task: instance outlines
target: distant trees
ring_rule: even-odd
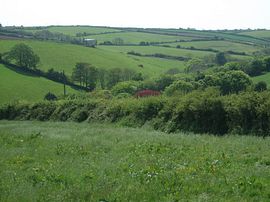
[[[215,59],[217,64],[220,65],[224,65],[227,61],[226,57],[224,52],[219,52],[217,53],[216,54]]]
[[[89,90],[93,90],[96,86],[96,85],[98,78],[98,72],[97,68],[88,63],[77,63],[74,69],[73,68],[72,77],[73,81],[81,83],[80,84],[80,86],[83,86],[89,89]]]
[[[113,44],[116,45],[123,45],[124,44],[124,40],[122,38],[118,37],[113,39]]]
[[[21,67],[30,68],[36,68],[37,65],[40,61],[40,59],[38,55],[34,53],[34,52],[31,47],[30,47],[23,43],[21,43],[15,45],[8,54],[7,57],[8,59],[15,60],[17,65]]]
[[[256,84],[255,85],[254,90],[258,92],[261,92],[267,90],[267,86],[266,82],[262,81],[261,81]]]

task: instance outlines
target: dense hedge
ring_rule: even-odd
[[[208,133],[222,135],[227,133],[246,134],[253,134],[263,136],[269,136],[270,126],[270,92],[247,92],[236,95],[236,94],[224,96],[220,96],[218,91],[214,89],[209,89],[205,91],[195,91],[186,95],[175,97],[151,97],[138,99],[132,98],[105,100],[107,99],[102,99],[78,100],[80,99],[53,101],[54,102],[45,101],[33,104],[27,103],[20,103],[8,104],[0,107],[0,119],[16,120],[65,121],[74,121],[79,122],[86,121],[90,122],[95,121],[115,122],[130,126],[141,126],[147,123],[151,125],[156,129],[168,132],[185,131],[190,131],[198,133]]]

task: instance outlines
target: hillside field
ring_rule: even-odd
[[[90,48],[82,46],[69,44],[51,42],[45,41],[23,40],[0,40],[0,52],[6,52],[10,50],[14,45],[22,42],[32,47],[35,52],[39,55],[41,59],[41,64],[37,67],[45,71],[51,68],[53,68],[60,71],[64,70],[67,74],[71,75],[72,70],[77,62],[87,62],[99,68],[106,68],[106,69],[119,67],[122,68],[130,68],[136,71],[141,72],[149,76],[158,75],[165,72],[169,69],[174,68],[183,69],[185,64],[181,61],[153,58],[143,58],[131,57],[124,53],[119,53],[117,49],[113,51],[108,47],[99,46],[96,48]],[[142,68],[138,66],[142,64],[144,67]]]
[[[270,155],[269,150],[270,144],[269,137],[265,139],[251,136],[227,136],[221,137],[206,135],[197,135],[188,133],[166,134],[161,132],[153,131],[146,127],[141,129],[123,128],[107,124],[71,123],[0,121],[0,151],[1,155],[0,164],[0,201],[119,201],[269,201],[270,193]]]
[[[39,77],[35,77],[27,75],[23,75],[19,73],[13,71],[0,64],[0,104],[6,103],[14,101],[22,100],[33,101],[40,101],[44,99],[45,94],[49,92],[53,93],[57,95],[63,95],[63,85],[44,78]],[[75,93],[77,91],[67,86],[67,93]]]

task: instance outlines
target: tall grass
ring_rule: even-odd
[[[270,155],[269,151],[270,143],[269,138],[264,139],[256,137],[232,136],[219,137],[206,135],[200,136],[193,134],[167,134],[146,129],[135,129],[118,127],[106,124],[91,124],[83,123],[79,124],[67,122],[63,123],[43,122],[20,122],[0,121],[0,201],[268,201],[270,196]]]

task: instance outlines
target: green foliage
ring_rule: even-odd
[[[220,65],[224,65],[227,61],[226,57],[224,52],[218,52],[216,55],[215,59],[217,64]]]
[[[97,81],[99,77],[99,73],[97,68],[88,63],[77,63],[74,69],[73,70],[72,77],[73,81],[78,82],[82,86],[84,86],[90,90],[91,90],[95,89]]]
[[[112,90],[113,95],[117,95],[123,93],[127,93],[131,95],[134,95],[138,90],[140,86],[140,82],[132,81],[123,81],[125,82],[120,82],[115,85],[112,89],[111,92]]]
[[[100,121],[117,122],[124,125],[131,126],[141,126],[148,124],[157,129],[169,132],[182,131],[190,131],[198,133],[209,133],[221,135],[228,133],[249,134],[254,134],[262,136],[268,136],[270,129],[270,94],[268,91],[258,92],[245,92],[223,96],[221,95],[219,90],[215,88],[208,88],[203,91],[197,90],[182,96],[166,97],[161,96],[138,99],[130,97],[126,98],[127,93],[119,93],[118,98],[109,100],[107,99],[97,99],[80,97],[72,99],[55,101],[56,102],[42,102],[33,104],[25,103],[16,103],[5,105],[0,107],[0,119],[18,120],[33,120],[76,121],[80,122],[86,120],[90,122],[95,121]]]
[[[54,93],[48,92],[44,97],[45,100],[52,101],[57,99],[56,95],[52,94]]]
[[[222,94],[238,93],[245,90],[252,84],[252,80],[250,79],[248,75],[241,71],[221,71],[216,73],[208,75],[206,75],[202,80],[198,81],[201,82],[203,86],[207,87],[210,86],[216,86],[220,88]]]
[[[178,80],[174,82],[169,86],[165,89],[165,94],[169,96],[171,96],[177,94],[186,94],[190,92],[194,89],[194,86],[189,82],[187,82],[182,80]]]
[[[13,60],[15,60],[17,64],[18,65],[22,67],[31,68],[36,68],[36,67],[40,60],[39,56],[33,52],[32,48],[27,45],[23,43],[18,43],[20,44],[17,44],[12,48],[8,54],[7,58]]]
[[[267,83],[263,81],[259,81],[259,82],[255,84],[254,90],[260,92],[267,90]]]

